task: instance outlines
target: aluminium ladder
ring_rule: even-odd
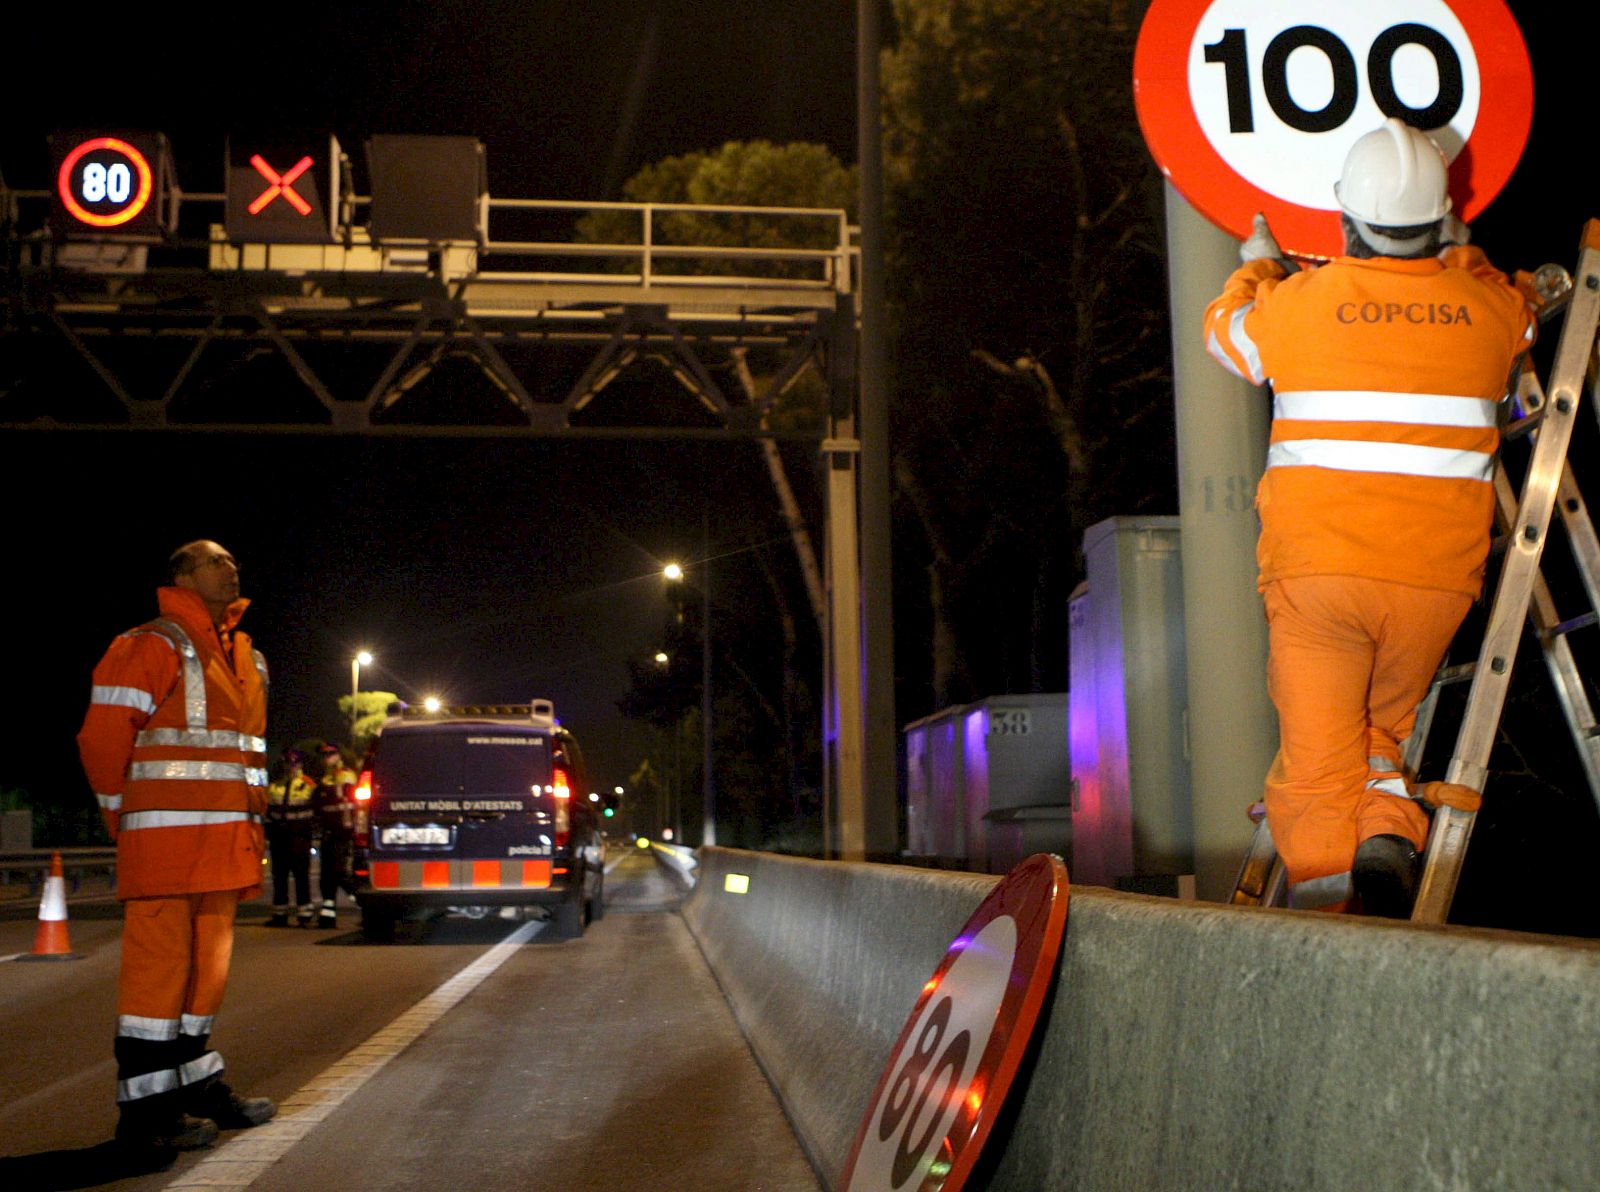
[[[1403,746],[1402,767],[1409,776],[1417,773],[1442,686],[1470,679],[1471,685],[1445,781],[1482,794],[1524,621],[1531,621],[1593,796],[1600,802],[1600,729],[1567,639],[1572,630],[1596,624],[1600,607],[1600,544],[1567,457],[1580,397],[1594,358],[1596,331],[1600,321],[1600,220],[1589,220],[1584,229],[1578,263],[1551,372],[1552,384],[1548,395],[1526,361],[1517,377],[1516,396],[1525,415],[1504,430],[1507,443],[1526,437],[1534,444],[1519,500],[1498,456],[1493,481],[1499,529],[1506,535],[1503,562],[1477,662],[1442,667],[1419,709],[1415,728]],[[1450,909],[1476,814],[1442,805],[1435,811],[1411,919],[1415,922],[1444,923]],[[1239,871],[1231,901],[1237,905],[1282,905],[1287,884],[1260,803],[1250,810],[1258,827]],[[1565,621],[1560,618],[1539,564],[1554,511],[1560,512],[1591,611]]]

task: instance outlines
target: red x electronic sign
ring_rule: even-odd
[[[229,139],[225,229],[229,240],[238,243],[328,243],[337,238],[341,155],[335,137],[324,140],[309,138],[299,142]]]

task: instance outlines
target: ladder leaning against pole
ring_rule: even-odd
[[[1507,443],[1526,437],[1534,445],[1519,499],[1500,459],[1496,458],[1493,484],[1499,529],[1506,536],[1503,561],[1477,662],[1442,667],[1419,709],[1415,728],[1403,747],[1402,766],[1413,776],[1420,764],[1441,687],[1470,678],[1471,685],[1445,781],[1481,795],[1488,779],[1487,765],[1504,707],[1523,622],[1532,623],[1594,798],[1600,803],[1600,730],[1566,635],[1600,619],[1600,545],[1567,457],[1580,398],[1595,354],[1596,329],[1600,322],[1600,219],[1586,223],[1547,394],[1526,362],[1517,379],[1517,400],[1526,415],[1505,429]],[[1443,923],[1448,915],[1477,813],[1442,805],[1435,811],[1412,915],[1413,922]],[[1281,905],[1287,884],[1260,803],[1250,810],[1258,827],[1237,876],[1231,902],[1237,905]],[[1560,512],[1591,611],[1565,621],[1560,618],[1539,564],[1554,511]]]

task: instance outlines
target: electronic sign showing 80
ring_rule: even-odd
[[[164,137],[157,133],[91,131],[51,135],[54,182],[52,221],[59,233],[142,239],[159,238],[162,233],[162,215],[170,179],[170,158]]]
[[[148,205],[153,189],[153,171],[146,157],[131,144],[118,138],[106,136],[82,142],[67,154],[60,167],[57,181],[58,195],[70,213],[81,222],[98,227],[115,227],[126,223],[138,216]]]

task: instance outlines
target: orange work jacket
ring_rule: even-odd
[[[1497,410],[1516,358],[1532,343],[1535,324],[1524,296],[1474,247],[1459,247],[1433,259],[1343,258],[1289,276],[1277,260],[1256,260],[1235,271],[1203,316],[1207,348],[1229,371],[1274,390],[1274,416],[1265,474],[1258,489],[1260,582],[1317,574],[1354,575],[1476,595],[1481,587],[1493,513],[1492,467],[1499,440]]]
[[[199,596],[186,588],[162,587],[158,594],[161,617],[117,637],[93,672],[91,701],[78,740],[83,765],[118,850],[118,897],[125,899],[236,889],[252,893],[260,888],[264,840],[261,820],[266,801],[265,740],[267,672],[265,660],[245,634],[232,630],[249,601],[235,601],[221,629],[233,638],[230,655]]]

